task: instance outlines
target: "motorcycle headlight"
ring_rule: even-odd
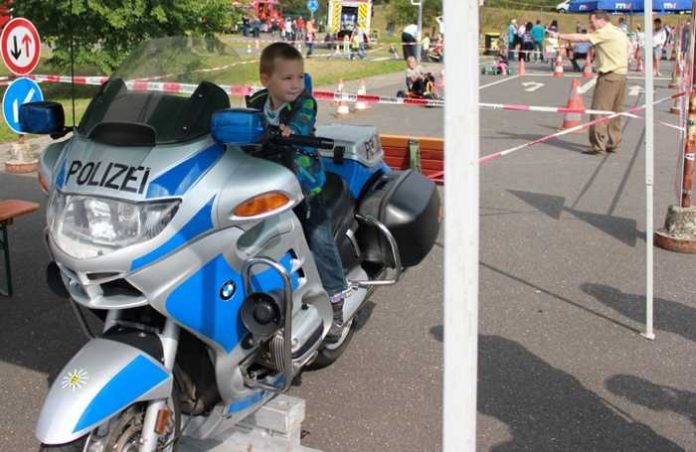
[[[177,212],[180,200],[149,203],[135,203],[98,197],[75,195],[66,195],[55,190],[51,196],[47,212],[47,218],[50,231],[57,246],[70,255],[76,258],[91,258],[106,255],[116,250],[154,238],[167,226]]]

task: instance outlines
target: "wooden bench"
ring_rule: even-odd
[[[382,147],[385,153],[385,163],[395,170],[413,169],[419,171],[427,177],[439,184],[443,184],[444,158],[444,140],[438,138],[412,137],[392,135],[380,135],[380,139]]]
[[[13,223],[14,218],[36,211],[40,207],[36,203],[18,200],[2,200],[0,203],[0,248],[4,253],[6,281],[5,289],[0,288],[0,294],[6,296],[12,296],[13,292],[11,277],[11,271],[10,254],[7,227]]]

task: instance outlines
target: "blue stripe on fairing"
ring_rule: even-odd
[[[138,355],[109,381],[92,400],[85,410],[75,426],[73,432],[77,432],[96,424],[102,421],[126,407],[171,377],[168,373],[143,355]]]
[[[218,255],[202,267],[171,292],[164,304],[170,316],[193,331],[217,343],[227,352],[231,351],[247,333],[241,321],[240,310],[246,296],[241,275],[229,265],[223,255]],[[282,289],[283,285],[280,275],[274,269],[268,269],[251,277],[254,291],[268,292]],[[220,295],[220,289],[227,281],[232,281],[237,289],[229,300],[223,300]],[[279,262],[289,273],[292,269],[292,257],[288,252]],[[295,290],[299,284],[299,279],[296,273],[291,273],[291,284]]]
[[[385,173],[392,170],[383,162],[373,167],[368,167],[355,160],[347,159],[340,164],[334,163],[332,158],[322,158],[322,163],[324,167],[325,171],[335,173],[342,177],[346,182],[352,195],[357,200],[366,182],[377,172],[381,172]]]
[[[146,198],[174,196],[179,196],[185,193],[200,177],[204,173],[212,166],[225,151],[225,147],[219,144],[214,144],[200,152],[191,158],[177,165],[150,182],[147,192]]]
[[[212,197],[205,206],[196,213],[192,219],[171,238],[162,245],[149,253],[132,261],[131,270],[136,270],[153,262],[163,256],[173,251],[186,243],[192,239],[213,228],[212,216],[211,216],[214,197]]]
[[[56,186],[59,188],[63,188],[65,180],[65,176],[67,165],[67,160],[66,158],[63,162],[61,169],[56,178]]]

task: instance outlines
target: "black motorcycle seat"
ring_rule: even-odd
[[[355,201],[349,191],[345,182],[338,174],[330,172],[326,172],[326,181],[321,193],[332,221],[332,232],[335,240],[342,238],[350,227],[353,221],[355,208]]]

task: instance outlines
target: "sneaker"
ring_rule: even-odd
[[[342,330],[344,323],[344,314],[343,310],[345,298],[344,293],[339,293],[332,296],[330,300],[333,312],[333,321],[330,329],[328,333],[328,336],[336,337],[341,335]]]

